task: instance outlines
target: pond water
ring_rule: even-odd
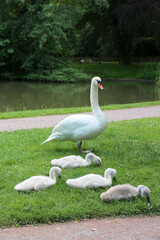
[[[47,83],[25,82],[10,82],[0,81],[0,112],[41,109],[54,108],[81,107],[79,106],[90,106],[90,99],[89,95],[90,91],[90,82],[85,83]],[[117,82],[103,81],[104,90],[102,91],[99,90],[99,103],[101,106],[105,105],[114,104],[118,104],[131,103],[153,101],[160,101],[160,88],[158,88],[153,84],[140,83],[132,82]]]

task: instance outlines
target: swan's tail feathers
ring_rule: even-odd
[[[44,142],[40,143],[43,144],[47,142],[51,141],[55,138],[54,137],[52,134],[48,137],[48,140],[47,138]]]
[[[67,185],[71,187],[76,187],[74,188],[79,187],[76,183],[75,179],[68,179],[66,182]]]
[[[17,191],[19,191],[20,190],[18,185],[17,185],[13,188]]]
[[[22,183],[20,184],[18,184],[13,188],[17,191],[25,191],[26,190]]]
[[[68,179],[66,182],[66,184],[70,186],[71,187],[73,187],[72,180],[73,179]]]

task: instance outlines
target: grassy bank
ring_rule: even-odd
[[[1,157],[0,166],[1,170],[0,179],[0,227],[4,227],[14,225],[20,225],[42,223],[50,223],[56,221],[65,221],[71,219],[78,219],[110,216],[154,215],[152,214],[160,215],[160,200],[159,196],[160,190],[159,178],[160,154],[159,150],[160,148],[160,118],[152,118],[148,119],[144,119],[109,123],[105,132],[99,137],[90,141],[84,142],[84,148],[91,150],[102,159],[102,166],[98,167],[95,165],[85,168],[79,168],[71,170],[66,169],[62,170],[62,179],[57,179],[57,184],[53,187],[44,191],[27,193],[18,193],[13,189],[16,184],[33,175],[46,175],[51,167],[50,163],[51,159],[74,154],[79,155],[76,144],[71,142],[53,142],[42,145],[39,144],[46,139],[51,132],[51,128],[47,129],[40,129],[26,130],[11,132],[0,132],[1,141],[0,142],[0,153]],[[151,190],[151,204],[147,203],[146,199],[137,198],[133,200],[112,202],[107,204],[101,201],[100,194],[106,189],[87,189],[83,190],[77,189],[70,189],[65,182],[68,178],[74,178],[89,173],[97,173],[103,175],[106,168],[110,167],[117,169],[117,181],[113,181],[113,185],[127,183],[137,186],[141,184],[147,185]]]
[[[146,79],[151,80],[149,79],[155,80],[156,77],[157,63],[134,63],[129,65],[125,65],[117,63],[103,63],[101,64],[93,63],[91,64],[74,64],[70,65],[71,67],[82,71],[86,73],[91,73],[97,75],[97,74],[101,74],[101,77],[106,78],[127,79]]]
[[[65,114],[78,113],[87,112],[91,112],[91,107],[81,107],[77,108],[65,108],[53,109],[35,110],[26,111],[8,112],[0,113],[0,119],[4,119],[19,118],[32,117],[43,116],[52,115]],[[111,110],[122,109],[138,107],[145,107],[149,106],[160,105],[160,101],[154,101],[152,102],[143,102],[139,103],[123,104],[110,105],[102,106],[101,109],[104,110]]]

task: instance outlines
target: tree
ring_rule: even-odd
[[[130,59],[132,52],[134,44],[140,39],[152,38],[153,41],[156,45],[159,41],[158,39],[159,34],[160,20],[159,22],[160,16],[160,8],[159,1],[155,0],[144,0],[140,1],[136,0],[126,0],[128,1],[116,0],[116,6],[112,5],[112,1],[110,1],[110,5],[113,14],[112,19],[114,19],[112,26],[115,30],[115,40],[117,41],[117,45],[122,62],[126,64],[130,63]]]
[[[160,0],[141,0],[143,1],[135,0],[110,0],[106,1],[106,5],[103,5],[105,1],[102,1],[101,7],[98,8],[96,4],[99,4],[99,1],[95,0],[86,0],[87,3],[84,15],[80,22],[82,26],[87,26],[84,35],[86,39],[85,42],[87,51],[93,46],[92,50],[92,54],[97,54],[101,56],[112,55],[120,57],[122,63],[126,64],[130,63],[130,58],[133,52],[134,48],[138,42],[148,39],[157,47],[159,47],[160,39],[159,40],[160,34],[159,35],[160,27]]]
[[[83,14],[79,21],[76,27],[80,30],[83,48],[80,49],[79,55],[91,56],[95,56],[96,52],[99,48],[99,44],[98,43],[101,36],[105,34],[104,29],[104,25],[108,17],[106,13],[109,7],[108,1],[104,0],[82,0],[80,5],[83,12]]]
[[[1,74],[8,78],[15,78],[42,79],[51,79],[53,76],[53,70],[58,69],[65,66],[65,62],[64,59],[68,56],[74,54],[73,48],[74,40],[77,36],[75,30],[76,19],[78,19],[79,13],[77,9],[69,6],[63,7],[53,1],[48,0],[44,1],[40,0],[35,1],[31,0],[6,0],[0,2],[0,27],[1,31],[0,36],[0,46],[1,50],[0,61]],[[77,16],[73,22],[73,16]],[[72,13],[72,17],[68,18],[68,17]]]

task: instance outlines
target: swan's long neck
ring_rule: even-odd
[[[91,159],[90,158],[92,157],[92,153],[88,153],[85,158],[85,159],[87,162],[87,163],[91,164]]]
[[[91,107],[94,114],[97,118],[105,118],[106,121],[106,118],[104,114],[101,110],[99,106],[98,97],[98,86],[95,85],[91,83],[91,88],[90,97]]]
[[[98,86],[95,85],[91,83],[91,88],[90,99],[92,111],[93,111],[94,115],[97,115],[97,112],[101,111],[99,106],[98,99]]]
[[[112,184],[112,178],[110,173],[106,172],[104,174],[104,178],[106,178],[109,184]]]
[[[137,187],[137,192],[140,197],[143,197],[143,192],[144,186],[140,185]]]
[[[51,169],[49,175],[50,178],[56,182],[55,169]]]

